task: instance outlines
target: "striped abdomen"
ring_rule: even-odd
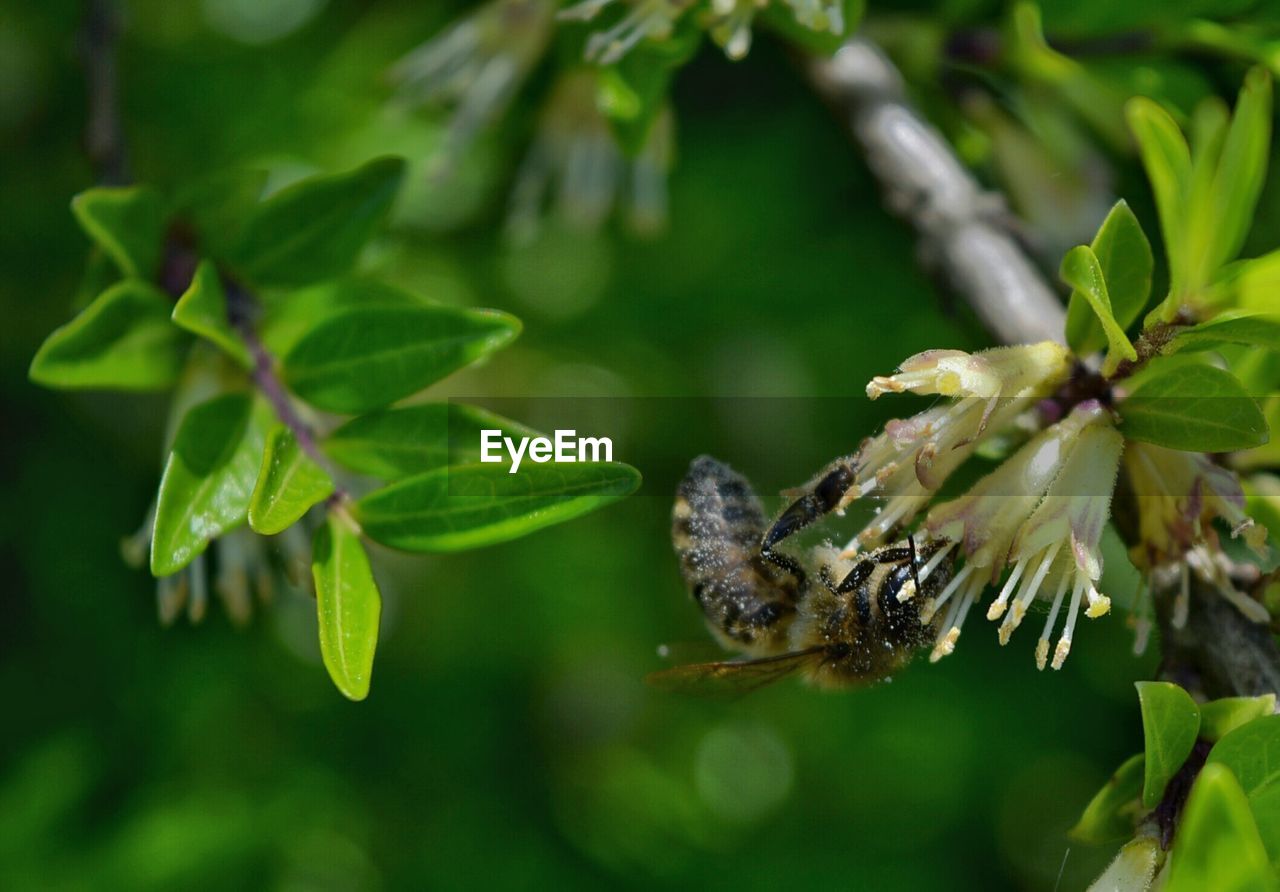
[[[700,606],[711,630],[728,647],[758,656],[783,652],[787,649],[788,631],[805,586],[804,573],[797,567],[785,567],[761,556],[761,539],[768,523],[762,507],[745,478],[711,457],[702,456],[694,460],[679,487],[673,512],[673,542],[686,584]]]

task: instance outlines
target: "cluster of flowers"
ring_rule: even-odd
[[[752,21],[772,3],[787,7],[798,24],[814,31],[842,35],[846,28],[841,0],[712,0],[698,13],[693,0],[583,0],[560,10],[558,0],[491,0],[444,29],[404,57],[390,72],[402,102],[409,107],[446,106],[453,109],[443,147],[433,162],[437,175],[446,172],[480,133],[503,116],[527,79],[548,53],[558,22],[589,22],[611,7],[628,7],[615,24],[591,33],[586,42],[582,64],[561,70],[544,103],[535,138],[517,176],[509,208],[507,231],[518,242],[534,238],[546,208],[551,205],[569,224],[592,232],[618,208],[631,229],[643,233],[660,228],[666,222],[666,182],[674,153],[672,112],[664,105],[656,114],[641,147],[626,153],[614,138],[600,99],[599,66],[615,64],[645,40],[666,40],[686,13],[699,15],[698,22],[733,60],[744,57],[750,48]]]
[[[605,8],[616,5],[629,5],[629,11],[612,27],[592,35],[587,44],[587,58],[602,64],[617,62],[646,38],[661,40],[671,36],[677,22],[694,4],[694,0],[583,0],[560,12],[561,19],[591,21]],[[706,18],[708,31],[730,59],[742,59],[750,51],[752,21],[758,13],[771,5],[774,0],[710,0]],[[798,24],[815,32],[829,32],[837,36],[844,35],[845,25],[842,3],[819,0],[783,0],[780,4],[788,7]]]
[[[999,641],[1006,644],[1038,598],[1051,606],[1035,651],[1038,666],[1060,668],[1069,653],[1081,608],[1090,619],[1110,612],[1111,600],[1097,589],[1103,568],[1101,543],[1123,459],[1137,508],[1139,543],[1132,552],[1135,564],[1147,573],[1146,594],[1170,572],[1182,574],[1176,621],[1185,617],[1190,572],[1195,571],[1253,620],[1266,620],[1264,607],[1231,587],[1227,562],[1211,522],[1221,519],[1258,551],[1266,534],[1243,513],[1244,498],[1237,478],[1207,457],[1126,440],[1117,429],[1114,412],[1093,398],[1074,405],[1062,419],[1043,428],[959,498],[937,504],[924,516],[920,536],[939,547],[918,574],[923,579],[952,554],[962,563],[948,584],[921,613],[928,620],[945,609],[932,660],[952,653],[968,613],[988,589],[996,592],[985,615],[999,623]],[[1071,356],[1065,347],[1049,342],[970,353],[949,350],[928,351],[907,359],[894,376],[876,378],[867,386],[868,396],[907,391],[947,397],[951,400],[904,420],[889,422],[882,434],[867,441],[858,454],[856,482],[846,499],[875,498],[884,502],[876,515],[845,548],[848,554],[876,544],[925,509],[948,476],[989,436],[1019,424],[1038,427],[1043,401],[1054,395],[1071,371]],[[1055,646],[1050,640],[1065,607],[1066,614]],[[899,597],[915,597],[909,585]]]

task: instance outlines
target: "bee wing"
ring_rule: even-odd
[[[815,666],[821,662],[826,648],[816,647],[779,655],[755,659],[709,662],[684,665],[652,673],[645,678],[647,682],[665,690],[706,695],[738,695],[745,694],[789,676],[807,667]]]

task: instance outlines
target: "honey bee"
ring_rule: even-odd
[[[917,649],[936,636],[936,619],[923,620],[921,612],[952,578],[954,562],[943,558],[922,580],[919,569],[940,547],[931,544],[918,552],[913,537],[847,558],[830,545],[810,549],[804,563],[775,550],[780,541],[835,508],[853,482],[849,462],[839,461],[819,475],[772,525],[746,478],[709,456],[696,458],[678,489],[673,514],[673,542],[687,586],[719,643],[748,657],[744,659],[686,665],[652,674],[651,681],[663,687],[750,690],[796,673],[830,688],[882,680],[907,663]]]

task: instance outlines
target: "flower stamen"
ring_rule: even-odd
[[[1073,589],[1071,601],[1064,629],[1055,649],[1052,665],[1053,670],[1060,670],[1070,651],[1075,624],[1078,617],[1081,600],[1087,584],[1087,578],[1078,575]]]
[[[1036,661],[1038,669],[1042,671],[1046,668],[1049,652],[1050,640],[1055,623],[1063,602],[1064,596],[1070,580],[1069,574],[1064,573],[1061,577],[1050,611],[1036,649]]]
[[[917,575],[920,582],[924,583],[938,566],[955,547],[958,543],[954,542],[950,542],[946,544],[920,568]]]
[[[1058,541],[1045,550],[1044,555],[1035,572],[1023,586],[1018,596],[1014,601],[998,632],[1001,645],[1007,644],[1011,636],[1026,615],[1027,609],[1038,593],[1045,577],[1058,553],[1062,543]]]
[[[974,571],[975,566],[967,564],[961,568],[937,597],[933,603],[926,608],[927,616],[923,610],[920,621],[927,622],[931,621],[937,610],[947,603],[954,593]]]

